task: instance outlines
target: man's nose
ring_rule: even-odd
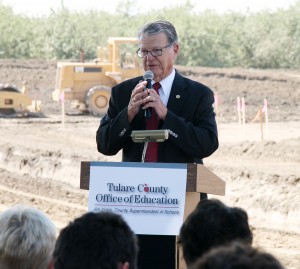
[[[148,61],[149,59],[152,60],[156,57],[152,56],[152,55],[150,51],[148,51],[146,57],[145,57]]]

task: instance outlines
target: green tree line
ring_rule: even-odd
[[[139,28],[146,22],[162,19],[171,21],[177,29],[181,46],[181,52],[176,64],[194,66],[226,67],[265,68],[300,68],[300,0],[288,9],[279,9],[275,11],[264,11],[244,14],[232,12],[221,14],[209,11],[194,13],[192,4],[188,1],[182,6],[161,9],[156,12],[138,13],[135,9],[134,1],[121,1],[118,10],[114,13],[99,11],[73,12],[63,7],[58,10],[51,10],[50,15],[39,17],[31,17],[23,15],[16,15],[11,8],[0,3],[0,58],[45,59],[59,60],[64,59],[79,59],[79,52],[82,48],[85,53],[85,59],[96,59],[96,49],[98,45],[105,46],[109,36],[136,36]]]

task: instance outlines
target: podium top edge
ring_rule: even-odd
[[[102,162],[90,161],[92,162],[87,162],[85,163],[90,163],[91,168],[92,166],[115,167],[131,167],[138,168],[136,167],[147,168],[162,168],[181,169],[187,169],[187,164],[183,163],[154,163],[130,162]]]

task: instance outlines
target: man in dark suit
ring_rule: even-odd
[[[139,40],[139,48],[136,54],[142,59],[144,70],[152,72],[154,76],[152,82],[153,88],[148,86],[145,91],[147,83],[142,77],[133,78],[123,82],[112,88],[111,96],[107,115],[102,118],[96,136],[98,151],[105,155],[115,155],[122,149],[122,162],[141,162],[144,144],[140,143],[134,143],[130,136],[133,130],[158,129],[167,129],[170,137],[162,143],[150,142],[147,149],[145,162],[178,163],[202,163],[202,159],[211,155],[218,147],[218,140],[217,129],[213,107],[214,99],[213,92],[205,85],[181,76],[174,68],[174,63],[179,53],[179,44],[176,30],[170,22],[164,21],[157,21],[143,26],[138,36]],[[172,256],[172,251],[166,254],[166,250],[175,247],[175,240],[164,237],[155,238],[139,235],[140,246],[139,267],[145,269],[156,267],[167,269],[175,267],[175,260]],[[144,116],[147,109],[152,111],[152,119]],[[156,128],[151,124],[152,120],[158,122]],[[149,252],[151,257],[159,257],[159,260],[149,258]]]
[[[144,69],[152,71],[154,75],[153,82],[160,82],[159,94],[153,89],[144,90],[146,83],[141,76],[123,82],[112,88],[112,92],[108,111],[106,116],[102,118],[96,137],[98,151],[105,155],[115,155],[122,149],[122,162],[140,162],[142,158],[143,145],[132,141],[130,135],[133,130],[146,130],[146,120],[143,110],[151,108],[160,120],[158,129],[169,129],[169,139],[159,144],[157,162],[170,163],[202,163],[202,159],[211,155],[218,147],[218,140],[217,129],[213,107],[214,99],[213,92],[205,85],[181,76],[174,68],[174,62],[179,53],[179,45],[176,31],[173,25],[165,21],[158,21],[144,26],[139,35],[139,47],[137,54],[142,58]]]

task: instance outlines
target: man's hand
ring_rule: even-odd
[[[148,94],[146,90],[144,90],[147,83],[147,81],[140,81],[133,90],[131,96],[128,106],[128,119],[130,123],[138,113],[140,109],[140,106],[144,103],[144,99],[148,96]]]
[[[167,114],[167,109],[163,103],[158,93],[153,89],[149,89],[148,92],[148,96],[146,96],[143,103],[144,103],[143,109],[152,108],[154,109],[159,119],[165,120],[165,118]]]

